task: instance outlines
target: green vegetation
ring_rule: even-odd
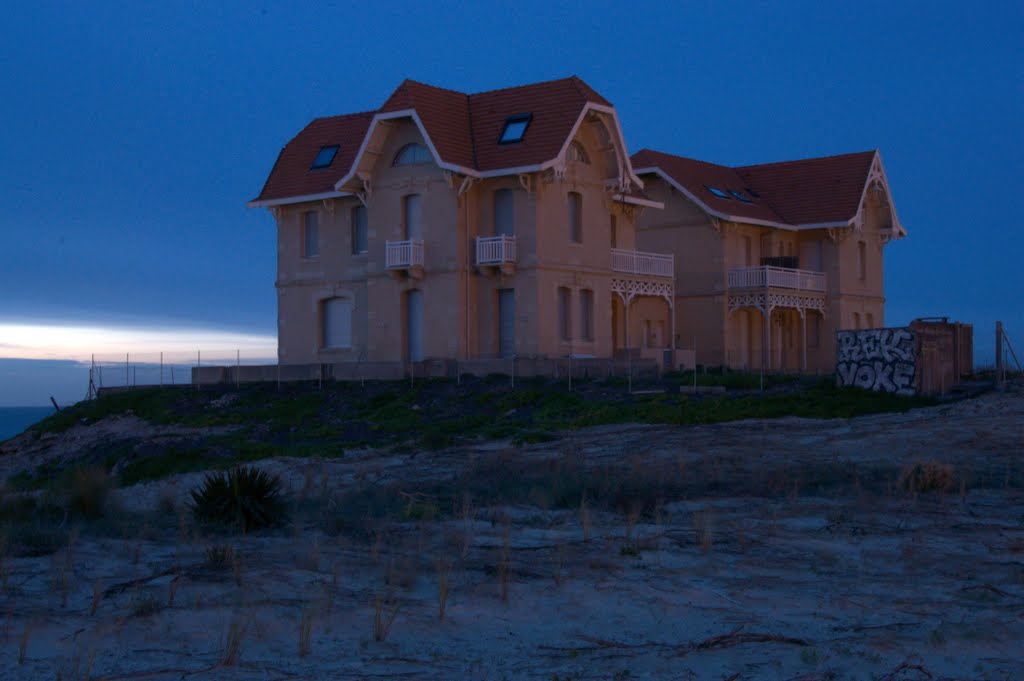
[[[518,446],[554,441],[560,433],[590,426],[632,422],[658,424],[707,424],[741,419],[795,416],[814,418],[843,418],[872,413],[902,411],[935,403],[927,398],[907,398],[836,387],[831,379],[810,379],[791,376],[767,376],[765,393],[753,389],[761,383],[759,375],[742,373],[698,373],[698,385],[727,385],[727,393],[690,395],[679,393],[679,386],[692,383],[693,374],[667,374],[641,394],[628,394],[622,379],[574,380],[572,393],[566,381],[524,377],[513,389],[506,377],[463,378],[461,382],[439,379],[419,381],[412,386],[404,382],[327,383],[320,389],[306,384],[252,384],[236,389],[224,387],[198,389],[179,386],[108,393],[55,414],[33,427],[38,437],[115,415],[133,415],[152,424],[188,427],[215,427],[219,430],[157,446],[135,438],[109,442],[79,455],[80,464],[103,469],[123,486],[193,471],[222,470],[275,456],[339,458],[348,450],[369,447],[402,451],[445,448],[480,440],[508,440]],[[15,476],[7,482],[17,490],[67,488],[69,471],[41,465],[36,471]]]
[[[191,493],[193,515],[200,521],[239,529],[243,532],[278,525],[286,519],[286,509],[282,498],[281,481],[277,476],[252,467],[238,467],[226,472],[211,472],[206,475],[201,486]]]

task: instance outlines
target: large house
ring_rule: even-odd
[[[878,151],[732,168],[644,149],[632,157],[635,172],[644,180],[646,195],[664,204],[664,210],[646,212],[639,221],[637,240],[639,247],[672,252],[675,260],[677,346],[695,349],[697,363],[735,368],[832,373],[836,362],[836,331],[884,326],[883,246],[905,235],[896,214]],[[641,302],[638,317],[658,313]]]
[[[629,354],[673,361],[693,360],[692,339],[697,338],[696,361],[710,366],[759,367],[762,347],[773,369],[827,368],[833,328],[882,324],[881,243],[901,235],[877,153],[732,169],[644,150],[630,159],[613,105],[577,77],[569,78],[469,95],[405,80],[378,110],[313,120],[283,148],[260,194],[249,205],[271,209],[278,226],[279,364],[402,363],[434,359],[613,357]],[[758,336],[764,326],[754,311],[775,321],[778,330]]]
[[[402,361],[441,358],[608,356],[625,344],[625,316],[615,312],[640,295],[662,298],[665,322],[674,299],[672,254],[642,254],[635,250],[635,220],[642,208],[662,206],[641,195],[613,106],[579,78],[571,78],[469,95],[405,80],[377,111],[314,120],[283,148],[259,196],[249,204],[272,209],[278,224],[279,361],[283,364]]]

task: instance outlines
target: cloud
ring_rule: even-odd
[[[159,361],[162,352],[164,362],[234,363],[237,358],[246,363],[269,363],[277,360],[277,338],[270,335],[187,327],[99,326],[79,324],[48,324],[0,321],[0,357],[19,359],[91,361],[94,356],[97,361],[124,361],[126,353],[134,362]]]

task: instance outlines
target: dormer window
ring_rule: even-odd
[[[320,169],[329,167],[332,163],[337,153],[339,147],[338,145],[322,146],[314,160],[311,169]]]
[[[730,195],[743,202],[748,203],[753,203],[753,200],[742,192],[734,190],[728,190]]]
[[[707,190],[715,196],[719,198],[726,199],[730,199],[730,195],[723,190],[717,187],[709,186],[705,186]]]
[[[575,141],[570,144],[567,154],[567,161],[574,161],[586,164],[590,164],[589,159],[582,145]]]
[[[501,144],[513,143],[522,141],[526,131],[532,119],[532,113],[514,115],[506,119],[505,126],[501,135],[499,142]]]
[[[422,165],[432,163],[433,159],[429,151],[423,146],[417,143],[410,143],[401,148],[396,155],[393,162],[393,166],[403,166]]]

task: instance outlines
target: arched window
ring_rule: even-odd
[[[401,166],[420,165],[432,163],[433,159],[429,151],[423,146],[417,143],[410,143],[401,148],[396,155],[393,162],[393,166]]]
[[[574,141],[570,145],[567,154],[567,160],[579,162],[586,164],[590,163],[589,159],[583,147],[578,142]]]

